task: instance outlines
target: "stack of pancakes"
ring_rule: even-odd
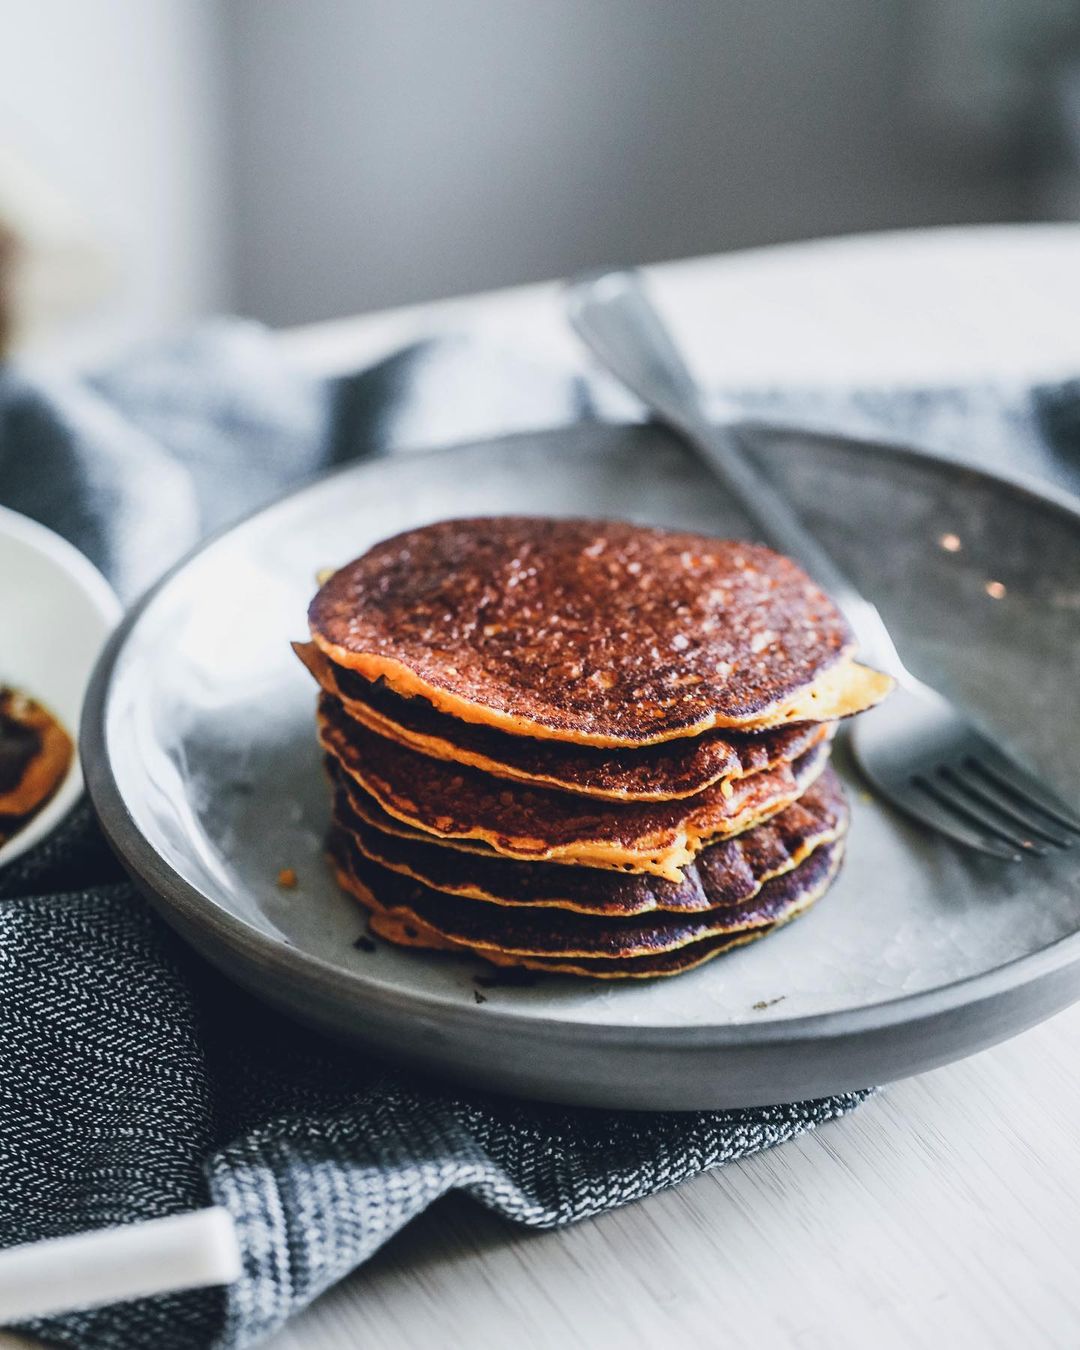
[[[850,632],[833,603],[793,562],[761,546],[606,521],[502,517],[442,522],[386,540],[328,578],[309,608],[311,641],[295,648],[321,687],[317,723],[335,797],[330,852],[339,882],[369,910],[372,931],[398,944],[473,953],[493,963],[607,978],[671,975],[768,933],[822,896],[839,868],[848,818],[843,792],[828,762],[836,721],[873,705],[889,690],[889,678],[855,663]]]

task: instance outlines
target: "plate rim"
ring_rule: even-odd
[[[599,421],[521,431],[422,450],[406,450],[336,466],[305,479],[216,530],[187,551],[132,606],[110,636],[97,661],[85,697],[79,737],[79,753],[88,794],[103,832],[131,877],[169,921],[175,911],[182,926],[209,933],[271,973],[324,982],[362,1004],[396,1015],[435,1017],[461,1031],[492,1032],[494,1022],[543,1040],[581,1024],[504,1005],[479,1007],[446,995],[373,984],[363,975],[276,938],[229,911],[173,869],[135,824],[116,780],[107,749],[106,724],[113,677],[128,638],[149,606],[191,563],[220,540],[266,512],[337,477],[375,473],[396,462],[450,460],[466,451],[598,433],[623,436],[655,424]],[[605,1048],[744,1050],[861,1037],[974,1007],[1080,963],[1080,929],[1036,950],[945,985],[854,1007],[772,1020],[659,1025],[619,1022],[589,1024],[590,1037]],[[950,458],[930,448],[818,428],[808,428],[747,420],[744,428],[755,436],[796,436],[931,467],[957,478],[973,478],[1062,513],[1080,532],[1080,496],[1028,472],[988,470]]]

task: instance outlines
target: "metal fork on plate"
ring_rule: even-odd
[[[1080,834],[1080,817],[1051,789],[972,724],[947,699],[907,671],[876,608],[864,598],[798,518],[793,509],[741,451],[737,411],[719,424],[706,414],[702,395],[634,270],[586,275],[568,283],[567,308],[572,326],[602,364],[644,403],[653,416],[677,433],[738,502],[766,542],[798,560],[833,597],[856,635],[862,660],[895,676],[898,686],[881,707],[856,720],[851,743],[860,768],[878,792],[902,810],[959,843],[995,857],[1013,860],[1069,847]]]

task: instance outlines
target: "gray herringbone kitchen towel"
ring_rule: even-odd
[[[718,1113],[651,1115],[563,1109],[489,1098],[427,1082],[325,1042],[257,1004],[207,968],[153,915],[123,878],[84,807],[41,847],[0,875],[0,1245],[223,1203],[235,1217],[244,1255],[244,1277],[232,1287],[71,1314],[31,1328],[53,1342],[79,1347],[185,1347],[252,1344],[365,1258],[440,1194],[459,1188],[509,1218],[538,1227],[569,1223],[787,1139],[855,1106],[861,1094],[781,1107]],[[50,523],[86,550],[129,599],[197,535],[329,463],[361,455],[567,421],[625,407],[611,393],[452,341],[415,349],[365,374],[327,384],[303,381],[279,365],[273,341],[251,326],[222,325],[88,382],[42,384],[10,370],[0,375],[0,501]],[[1075,438],[1077,405],[1070,391],[1056,391],[1038,405],[946,395],[816,401],[817,415],[887,425],[958,452],[975,427],[979,452],[991,458],[1017,444],[1058,472],[1037,422]]]

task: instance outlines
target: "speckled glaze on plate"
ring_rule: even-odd
[[[365,920],[336,887],[321,852],[330,804],[314,730],[315,688],[288,645],[302,636],[318,569],[342,564],[385,535],[442,517],[505,512],[606,515],[733,536],[743,528],[718,492],[667,435],[649,428],[585,427],[358,465],[308,486],[208,543],[168,576],[123,623],[98,667],[83,723],[82,759],[93,800],[114,846],[165,917],[209,958],[258,995],[314,1025],[425,1069],[487,1088],[567,1102],[645,1108],[702,1108],[778,1101],[878,1083],[940,1065],[1018,1032],[1080,997],[1080,851],[1016,866],[970,855],[914,827],[865,793],[839,742],[835,756],[854,808],[846,861],[837,885],[804,917],[762,941],[674,979],[617,986],[549,976],[528,987],[490,987],[475,1001],[477,962],[377,945],[373,952],[353,947]],[[1071,800],[1080,794],[1080,514],[1072,499],[905,451],[822,437],[773,436],[759,444],[762,461],[884,614],[911,668],[982,717]],[[297,889],[277,886],[282,867],[296,869]]]

